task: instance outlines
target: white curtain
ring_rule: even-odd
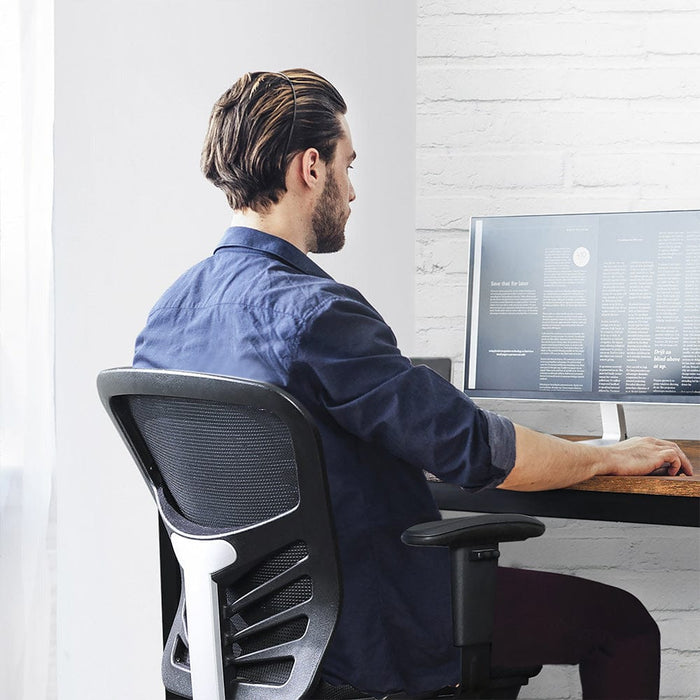
[[[53,186],[53,0],[0,0],[0,697],[15,700],[42,700],[55,697],[55,520],[53,502],[54,445],[53,338],[53,260],[51,231]]]

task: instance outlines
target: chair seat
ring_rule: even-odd
[[[491,670],[491,685],[488,696],[489,700],[507,700],[511,698],[516,698],[521,686],[526,685],[530,679],[538,674],[542,670],[542,665],[526,667],[504,667],[494,666]],[[334,686],[322,680],[309,700],[365,700],[373,697],[360,691],[349,685]],[[416,695],[408,695],[404,693],[393,694],[386,697],[382,700],[425,700],[454,697],[456,688],[452,687],[446,687],[433,692]]]
[[[314,692],[309,696],[309,700],[360,700],[373,697],[359,691],[355,688],[349,685],[334,686],[322,680]]]

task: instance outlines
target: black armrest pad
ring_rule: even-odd
[[[544,524],[536,518],[517,514],[484,514],[422,523],[408,528],[402,535],[401,539],[405,544],[417,546],[438,546],[459,547],[496,542],[518,541],[541,535],[545,529]]]

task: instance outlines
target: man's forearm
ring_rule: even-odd
[[[686,456],[674,442],[652,438],[633,438],[611,446],[597,446],[573,442],[534,431],[515,424],[516,440],[516,453],[515,466],[500,487],[519,491],[545,490],[566,487],[600,474],[635,475],[647,474],[665,464],[670,465],[669,474],[685,473],[692,476],[693,470]]]

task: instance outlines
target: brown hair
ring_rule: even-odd
[[[346,103],[333,85],[322,77],[306,69],[293,69],[279,73],[263,72],[247,73],[219,98],[212,111],[201,157],[201,168],[206,178],[225,192],[232,209],[250,208],[259,212],[277,201],[286,190],[285,181],[286,170],[294,155],[309,148],[316,148],[324,162],[332,160],[337,142],[343,132],[338,116],[347,112]]]

